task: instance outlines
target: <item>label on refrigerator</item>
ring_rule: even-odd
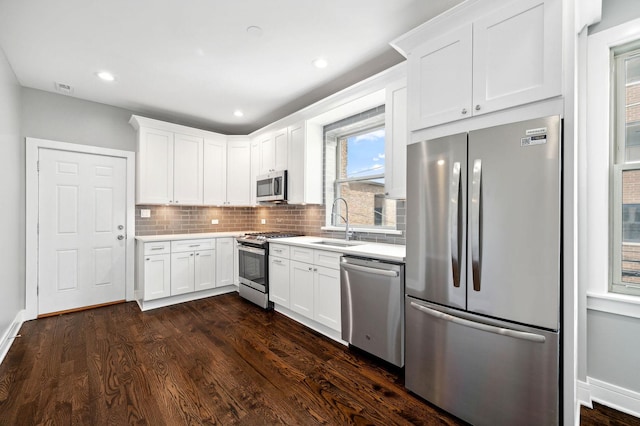
[[[524,146],[529,146],[545,144],[547,143],[547,136],[546,134],[542,134],[540,135],[532,136],[521,138],[521,146],[526,147]]]

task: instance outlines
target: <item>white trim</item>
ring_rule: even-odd
[[[38,218],[38,173],[37,169],[38,153],[41,148],[125,158],[127,164],[126,193],[126,228],[127,232],[126,259],[126,300],[131,301],[135,299],[134,289],[135,241],[135,152],[120,150],[27,137],[26,142],[26,237],[25,306],[24,320],[36,319],[38,315],[38,297],[37,293],[38,275],[38,236],[37,232]]]
[[[585,265],[581,266],[587,283],[586,288],[592,299],[590,303],[600,309],[615,309],[625,307],[623,303],[608,303],[605,308],[602,302],[594,299],[606,299],[602,296],[609,294],[610,274],[610,225],[610,172],[611,168],[610,153],[610,109],[611,89],[610,62],[611,48],[633,41],[640,38],[640,19],[636,19],[623,24],[589,36],[588,40],[587,127],[586,161],[588,168],[585,178],[580,184],[581,192],[586,198],[584,209],[586,213],[585,221],[579,232],[579,237],[586,245]],[[612,300],[616,297],[607,298]]]
[[[17,314],[13,321],[10,325],[5,331],[0,342],[0,366],[5,358],[11,346],[15,339],[19,336],[18,333],[24,322],[24,318],[25,310],[20,310]]]
[[[583,405],[591,408],[594,401],[605,405],[609,407],[636,417],[640,417],[640,393],[608,383],[591,377],[587,377],[587,382],[578,382],[579,388],[581,390],[579,402]]]
[[[331,339],[343,345],[348,346],[348,342],[341,339],[341,332],[328,327],[293,311],[288,308],[275,304],[274,309],[277,312]]]
[[[587,292],[587,309],[599,311],[636,318],[640,318],[640,297],[615,293]]]
[[[159,308],[187,302],[224,294],[238,292],[238,288],[235,284],[226,286],[192,293],[188,293],[164,298],[147,301],[142,300],[141,294],[138,295],[137,302],[141,310],[142,311],[146,311]],[[139,293],[143,293],[141,289]]]

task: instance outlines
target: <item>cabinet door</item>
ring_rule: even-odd
[[[251,158],[250,141],[248,140],[239,140],[229,141],[227,148],[227,163],[233,167],[227,167],[227,205],[235,205],[246,206],[251,204],[251,178],[250,174]]]
[[[386,87],[385,132],[385,195],[389,198],[398,199],[402,199],[406,198],[406,148],[409,134],[407,124],[407,95],[406,82],[404,79]]]
[[[323,162],[317,160],[323,157],[323,129],[319,124],[302,121],[288,128],[288,161],[287,165],[288,175],[288,203],[293,204],[323,204]]]
[[[170,273],[171,269],[170,264],[170,254],[164,254],[162,255],[149,255],[144,257],[144,300],[151,300],[171,296],[171,291],[170,284],[171,280]]]
[[[562,2],[558,0],[521,0],[512,3],[474,22],[473,29],[473,92],[474,114],[486,113],[551,97],[561,95],[562,83]]]
[[[409,111],[409,124],[410,130],[417,130],[435,125],[460,119],[471,115],[472,98],[472,26],[468,24],[436,38],[428,41],[412,51],[408,58],[408,85],[413,88],[408,94],[411,107]]]
[[[314,293],[314,319],[318,322],[337,331],[341,332],[341,307],[340,284],[340,270],[317,266],[315,268]]]
[[[173,202],[173,172],[174,168],[173,149],[173,133],[149,128],[140,128],[137,157],[137,204],[168,204]]]
[[[230,285],[234,284],[234,238],[218,238],[216,241],[216,287]]]
[[[175,134],[174,139],[174,203],[185,205],[201,205],[203,201],[203,139],[196,137],[187,135]]]
[[[195,252],[194,275],[194,291],[209,289],[216,287],[216,278],[215,273],[216,265],[215,250],[201,250]]]
[[[273,138],[274,144],[274,162],[273,166],[274,170],[286,170],[288,163],[288,138],[287,129],[282,129],[274,134]]]
[[[192,292],[194,292],[194,252],[183,252],[179,253],[171,253],[171,296]]]
[[[279,305],[289,308],[290,306],[290,279],[289,281],[290,261],[287,259],[271,256],[269,258],[269,300]]]
[[[290,261],[290,309],[313,320],[314,318],[314,269],[313,265],[296,261]]]
[[[222,139],[221,140],[205,139],[204,142],[203,193],[203,203],[206,205],[225,205],[227,197],[227,147],[226,140]]]
[[[275,148],[273,136],[269,135],[267,136],[263,136],[259,139],[260,153],[260,174],[265,174],[270,172],[274,170],[275,160]]]

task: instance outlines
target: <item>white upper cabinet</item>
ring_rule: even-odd
[[[259,148],[258,154],[259,162],[259,174],[266,174],[273,171],[287,169],[288,145],[288,135],[287,128],[285,128],[272,133],[258,136],[257,140]]]
[[[409,54],[408,61],[408,84],[413,89],[409,92],[410,114],[409,119],[411,130],[415,130],[466,117],[471,115],[472,73],[472,25],[465,25],[434,39],[427,41]]]
[[[562,94],[562,6],[560,0],[519,0],[482,18],[473,23],[473,65],[474,69],[473,84],[473,95],[474,113],[486,113],[551,97]]]
[[[202,205],[202,178],[203,168],[202,164],[203,146],[202,138],[179,134],[152,128],[140,128],[138,144],[137,191],[137,204],[167,204]]]
[[[174,169],[173,173],[174,177],[174,189],[173,202],[176,204],[195,205],[199,205],[203,204],[203,138],[175,133],[174,136]]]
[[[136,176],[137,174],[136,199],[136,204],[169,204],[173,202],[173,140],[174,136],[172,132],[148,128],[140,128],[138,138],[137,161]]]
[[[203,203],[206,205],[223,205],[227,203],[227,145],[226,138],[222,136],[218,138],[208,138],[204,140],[204,172],[203,195]]]
[[[466,19],[456,15],[439,21],[441,28],[456,28],[441,35],[433,31],[419,44],[409,38],[419,36],[409,34],[406,40],[400,40],[397,44],[407,43],[408,48],[409,129],[413,131],[453,121],[554,97],[562,94],[562,0],[517,0],[513,2],[499,2],[505,6],[496,9],[496,2],[481,1],[472,3],[466,16],[474,16]],[[494,11],[479,18],[474,18],[489,8]],[[425,32],[430,27],[427,22]]]
[[[258,140],[252,140],[250,146],[250,201],[252,205],[257,205],[256,194],[256,186],[257,176],[261,174],[260,171],[260,145]]]
[[[385,197],[393,199],[402,199],[406,198],[406,150],[409,133],[407,123],[407,97],[406,80],[403,79],[387,86],[386,91],[385,114]]]
[[[288,164],[288,203],[293,204],[322,204],[322,163],[323,133],[320,125],[302,121],[288,128],[289,153]]]
[[[251,165],[251,141],[247,138],[236,138],[238,139],[228,140],[227,145],[227,204],[238,206],[246,206],[251,205],[251,189],[252,189],[250,169]]]

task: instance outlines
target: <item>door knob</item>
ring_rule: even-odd
[[[118,225],[118,229],[121,230],[125,229],[124,228],[124,226],[122,225]]]
[[[124,235],[118,235],[117,239],[119,240],[123,240],[125,238]]]

